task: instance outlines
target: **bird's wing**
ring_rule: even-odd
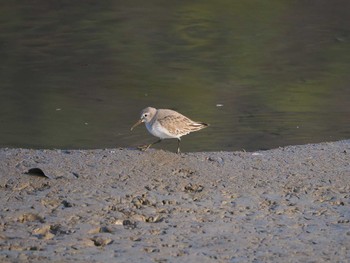
[[[183,115],[176,112],[176,114],[171,114],[162,116],[158,118],[158,122],[172,134],[182,136],[187,134],[191,132],[199,130],[207,126],[206,124],[200,123],[195,122]]]

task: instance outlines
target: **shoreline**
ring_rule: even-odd
[[[154,149],[144,152],[128,149],[60,150],[0,149],[0,185],[1,201],[0,262],[7,262],[73,262],[214,262],[240,262],[244,261],[275,262],[346,262],[350,256],[350,140],[335,142],[290,146],[264,151],[250,152],[202,152],[177,154]],[[45,175],[25,173],[34,168],[40,168]]]

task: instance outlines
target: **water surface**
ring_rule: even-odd
[[[182,138],[182,151],[219,151],[268,149],[286,145],[338,140],[350,138],[350,1],[330,1],[199,1],[150,2],[138,1],[67,1],[51,2],[39,0],[34,2],[6,1],[0,10],[0,147],[65,148],[88,148],[131,147],[156,140],[142,126],[130,133],[130,126],[138,119],[140,110],[145,107],[172,108],[196,120],[210,123],[211,127]],[[176,151],[176,140],[164,142],[156,147]]]

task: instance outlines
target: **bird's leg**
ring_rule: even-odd
[[[178,143],[177,152],[179,155],[180,151],[180,143],[181,141],[179,137],[178,139]]]
[[[152,145],[159,143],[163,140],[161,139],[157,140],[156,142],[146,145],[139,146],[138,149],[139,149],[143,151],[145,151],[149,149]]]

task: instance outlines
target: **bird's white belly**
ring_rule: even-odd
[[[149,132],[153,135],[160,138],[160,139],[177,138],[178,138],[178,136],[170,134],[169,131],[162,126],[157,122],[156,122],[152,124],[154,125],[149,124],[151,123],[146,123],[146,127]]]

